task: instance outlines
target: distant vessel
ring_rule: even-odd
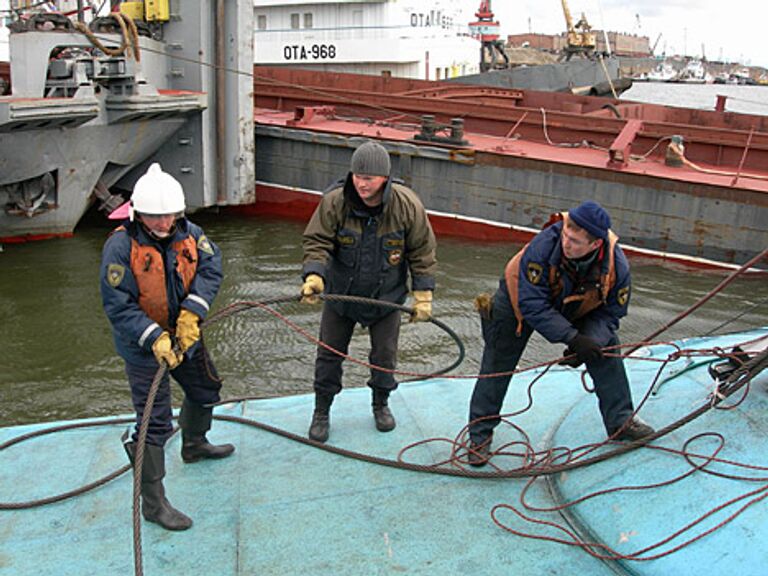
[[[618,58],[606,58],[602,61],[590,59],[573,59],[569,61],[531,66],[518,66],[455,78],[450,81],[458,83],[542,91],[564,92],[581,95],[604,96],[619,95],[631,87],[632,80],[620,76],[620,67]]]
[[[688,61],[685,66],[672,81],[684,83],[696,84],[713,83],[713,77],[707,72],[703,63],[699,60],[694,59]]]
[[[347,2],[318,0],[303,2],[254,0],[254,61],[256,65],[280,65],[332,72],[344,72],[437,80],[446,79],[479,72],[478,42],[470,36],[464,12],[457,3],[446,0],[381,0],[373,2]]]
[[[677,70],[671,65],[665,62],[660,62],[649,72],[645,76],[640,78],[640,80],[646,80],[652,82],[669,82],[676,78],[678,74]]]
[[[741,85],[754,85],[758,83],[752,78],[749,68],[743,67],[733,72],[730,76],[730,80],[734,83]]]
[[[254,65],[284,66],[328,72],[342,72],[430,80],[448,80],[537,90],[610,93],[611,88],[620,92],[629,86],[619,78],[618,60],[609,58],[602,63],[594,59],[555,64],[516,67],[505,58],[503,41],[499,39],[499,22],[494,21],[488,0],[481,0],[476,22],[466,23],[466,11],[458,7],[458,2],[434,0],[427,5],[420,0],[386,0],[356,3],[333,1],[288,2],[255,0]],[[496,59],[501,65],[488,62]]]

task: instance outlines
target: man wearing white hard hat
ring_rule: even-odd
[[[125,434],[123,440],[129,458],[133,461],[138,432],[150,387],[160,365],[167,366],[152,409],[144,453],[142,480],[142,511],[145,519],[170,530],[184,530],[192,526],[192,520],[172,506],[166,497],[162,481],[165,475],[164,446],[173,431],[169,372],[185,391],[179,419],[182,436],[181,458],[187,463],[210,458],[223,458],[232,454],[235,448],[231,444],[213,445],[205,438],[212,421],[212,408],[206,406],[218,401],[221,382],[200,338],[199,322],[206,317],[222,282],[222,263],[220,251],[206,236],[202,229],[185,218],[185,197],[180,183],[155,162],[135,184],[128,211],[128,218],[111,234],[104,247],[100,275],[103,306],[112,327],[117,352],[124,360],[137,418],[133,435]]]

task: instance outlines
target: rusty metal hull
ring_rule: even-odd
[[[529,238],[555,213],[592,198],[607,207],[624,245],[638,253],[652,252],[651,256],[707,264],[741,264],[768,246],[768,117],[647,105],[615,100],[465,86],[449,88],[440,83],[363,78],[355,85],[353,75],[261,71],[256,79],[257,201],[261,209],[304,214],[307,209],[297,208],[303,198],[313,206],[319,192],[348,171],[350,155],[362,138],[375,138],[385,145],[393,157],[393,173],[415,189],[444,232],[481,238]],[[461,115],[464,130],[454,142],[446,129],[433,139],[425,139],[419,112],[434,114],[437,126]],[[677,134],[685,144],[681,162],[667,161],[669,141]]]
[[[522,239],[527,231],[538,231],[553,213],[592,198],[607,207],[624,244],[657,252],[674,253],[728,263],[742,263],[765,247],[767,235],[768,196],[755,192],[746,192],[736,195],[730,189],[627,175],[591,168],[478,152],[470,160],[433,147],[408,143],[386,142],[393,157],[393,172],[417,191],[428,209],[454,220],[453,225],[440,226],[446,232],[464,236],[466,228],[474,230],[471,234],[482,238],[484,233],[477,230],[478,218],[488,226],[487,239],[499,235],[491,229],[520,228],[518,234]],[[309,204],[317,199],[312,193],[322,190],[336,178],[346,173],[352,151],[359,140],[344,136],[273,127],[258,126],[256,131],[257,139],[256,171],[263,192],[272,187],[266,195],[257,189],[257,202],[297,202],[296,190],[303,191]],[[287,192],[284,198],[278,197],[280,188]],[[294,205],[289,211],[302,214]]]

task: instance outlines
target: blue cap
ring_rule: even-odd
[[[586,201],[574,209],[569,212],[569,216],[573,222],[596,238],[605,239],[611,226],[610,216],[602,206],[596,202],[592,201]]]

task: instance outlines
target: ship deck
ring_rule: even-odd
[[[627,253],[696,267],[717,268],[741,264],[756,255],[755,247],[765,246],[768,196],[768,117],[554,93],[369,76],[257,67],[254,76],[254,112],[256,143],[256,202],[253,209],[268,214],[310,214],[322,191],[348,171],[350,154],[364,138],[383,142],[392,157],[392,174],[418,193],[429,213],[436,232],[480,239],[527,242],[554,214],[586,200],[598,201],[611,213],[612,223]]]
[[[595,169],[607,172],[617,171],[623,180],[634,176],[647,177],[697,185],[713,186],[738,190],[745,202],[764,205],[768,191],[768,171],[749,169],[740,172],[734,168],[725,168],[704,162],[697,162],[692,166],[670,166],[665,163],[663,157],[653,156],[643,159],[637,156],[620,168],[610,165],[609,148],[598,146],[583,146],[577,135],[562,135],[550,137],[551,143],[468,131],[464,133],[465,145],[455,147],[454,155],[460,162],[473,163],[475,153],[487,153],[493,155],[567,165],[577,169]],[[294,111],[287,112],[258,107],[254,112],[254,119],[259,126],[275,126],[288,129],[294,128],[327,135],[368,138],[424,146],[426,142],[413,139],[420,133],[418,127],[393,127],[391,122],[371,122],[364,119],[344,119],[337,116],[335,110],[327,108],[317,113],[307,114],[306,119],[297,122]],[[549,137],[545,118],[540,130]],[[751,200],[747,200],[746,192],[757,193]]]
[[[764,574],[768,513],[763,503],[749,507],[734,520],[679,551],[650,561],[598,560],[578,548],[515,536],[495,525],[490,512],[500,503],[518,507],[526,479],[450,476],[386,466],[338,454],[241,423],[218,419],[209,437],[215,442],[232,441],[238,449],[230,459],[186,465],[180,459],[177,435],[168,444],[166,489],[172,503],[195,519],[193,528],[176,534],[144,522],[142,532],[144,574],[425,574],[576,574],[698,575],[705,566],[710,573]],[[0,511],[0,572],[7,574],[68,575],[133,573],[132,478],[127,474],[78,497],[36,508]],[[753,489],[765,496],[765,468],[750,471],[717,463],[717,471],[756,477],[752,482],[731,480],[699,471],[678,482],[645,490],[635,488],[584,501],[563,514],[583,536],[627,554],[656,542],[726,500]],[[453,438],[465,423],[472,380],[443,378],[402,384],[390,401],[399,426],[392,433],[381,434],[374,429],[367,388],[345,389],[333,406],[330,447],[395,461],[402,447],[430,438]],[[10,447],[0,452],[0,503],[23,502],[59,493],[90,482],[126,464],[119,437],[125,425],[110,419],[92,419],[93,426],[42,436]],[[543,376],[533,387],[533,408],[513,421],[525,430],[536,450],[601,442],[604,438],[594,396],[583,392],[578,371],[558,367]],[[681,456],[656,449],[642,448],[597,464],[538,479],[524,497],[531,506],[557,506],[594,490],[665,482],[692,469]],[[726,439],[720,458],[761,466],[768,464],[765,436],[768,431],[768,373],[756,377],[744,402],[732,410],[713,410],[653,444],[676,450],[697,433],[720,432]],[[704,357],[691,362],[683,357],[667,366],[665,382],[640,411],[655,427],[666,426],[705,401],[712,387]],[[245,417],[303,437],[314,405],[310,394],[233,403],[217,408],[217,417]],[[406,450],[403,460],[426,466],[448,458],[450,442],[437,440]],[[636,403],[644,396],[658,368],[657,362],[627,360]],[[683,349],[727,347],[768,333],[768,328],[749,333],[681,342]],[[537,372],[529,372],[514,378],[504,409],[513,411],[527,404],[524,391]],[[562,537],[551,529],[524,523],[507,508],[496,509],[498,521],[515,530]],[[664,551],[722,522],[741,502],[648,554]],[[62,423],[0,428],[0,445],[22,434]],[[637,351],[641,358],[665,358],[674,347],[663,346]],[[689,448],[701,454],[711,454],[717,442],[704,436]],[[519,439],[511,427],[497,428],[496,446]],[[495,461],[502,469],[516,468],[515,457],[497,456]],[[563,517],[552,512],[543,517],[563,524]]]

